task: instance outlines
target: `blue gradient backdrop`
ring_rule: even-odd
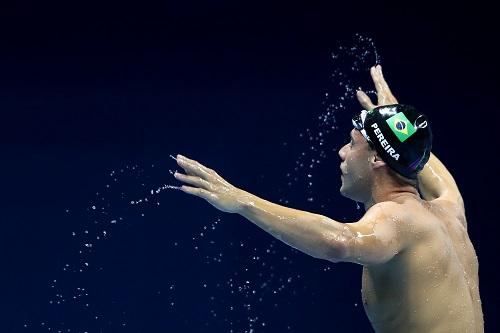
[[[284,174],[293,168],[294,160],[307,145],[298,146],[298,133],[317,124],[317,116],[325,112],[324,94],[331,86],[332,63],[329,54],[344,43],[349,44],[356,32],[373,38],[382,59],[385,75],[399,100],[420,107],[431,118],[435,136],[434,151],[453,173],[465,200],[470,235],[480,259],[480,285],[487,332],[499,332],[496,273],[498,143],[498,55],[492,9],[479,2],[466,6],[461,4],[316,1],[312,2],[208,1],[121,2],[39,1],[26,0],[0,5],[0,77],[1,217],[0,240],[1,271],[0,332],[46,332],[41,323],[92,332],[230,332],[224,318],[232,318],[235,333],[248,329],[248,313],[238,308],[231,313],[223,303],[244,304],[246,297],[229,294],[210,285],[244,266],[252,252],[235,247],[243,240],[248,248],[265,248],[273,239],[239,216],[222,214],[203,201],[175,191],[158,194],[159,208],[144,208],[145,218],[136,218],[109,231],[110,237],[91,259],[105,269],[82,282],[60,277],[61,266],[77,261],[71,232],[85,228],[92,222],[85,211],[109,179],[108,172],[132,165],[144,166],[149,187],[175,182],[167,170],[176,167],[167,155],[181,153],[214,168],[231,183],[274,202],[286,197],[293,208],[306,209],[338,219],[351,220],[360,216],[355,204],[339,196],[340,180],[336,152],[329,157],[331,175],[323,180],[315,196],[332,198],[327,207],[318,207],[299,191],[280,193],[276,188],[286,188]],[[370,327],[360,302],[361,266],[340,263],[323,273],[324,264],[275,242],[278,259],[266,259],[284,279],[301,273],[302,277],[269,302],[255,302],[260,318],[253,332],[370,332]],[[63,289],[84,284],[90,293],[91,310],[103,316],[94,322],[69,306],[56,308],[47,304],[54,294],[49,285],[57,276]],[[199,252],[193,250],[191,237],[220,216],[221,220],[213,237],[226,260],[219,266],[205,265]],[[339,117],[339,138],[349,133],[348,114]],[[143,196],[131,184],[127,195],[131,198]],[[258,280],[256,267],[245,278]],[[176,286],[175,295],[165,296],[171,284]],[[284,263],[281,256],[293,257],[293,264]],[[208,249],[200,239],[201,252]],[[344,144],[343,137],[332,146]]]

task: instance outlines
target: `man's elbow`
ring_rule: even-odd
[[[333,243],[335,244],[329,243],[326,247],[324,253],[324,258],[321,258],[331,262],[336,263],[345,261],[345,260],[347,256],[347,248],[344,243],[338,242]]]
[[[381,264],[387,262],[393,258],[397,251],[391,251],[385,248],[379,251],[375,248],[356,248],[343,243],[338,243],[333,246],[330,246],[326,252],[324,259],[334,263],[347,262],[363,265]]]

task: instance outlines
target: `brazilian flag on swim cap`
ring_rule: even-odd
[[[390,128],[397,137],[401,143],[406,140],[416,132],[416,130],[409,120],[407,118],[403,112],[399,112],[386,120],[386,121]]]

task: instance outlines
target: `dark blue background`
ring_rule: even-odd
[[[222,214],[203,201],[178,192],[163,191],[157,197],[162,206],[133,209],[114,205],[127,222],[109,231],[111,237],[88,259],[104,268],[102,272],[86,273],[80,282],[74,275],[61,276],[60,267],[76,261],[76,246],[71,231],[91,228],[93,216],[89,208],[108,182],[110,170],[127,170],[120,183],[128,199],[144,196],[139,183],[147,182],[147,189],[174,182],[167,170],[176,168],[167,155],[181,153],[214,168],[231,183],[274,202],[287,197],[294,208],[310,210],[340,220],[355,220],[360,214],[354,204],[338,195],[340,181],[335,151],[329,158],[331,165],[315,196],[331,199],[327,207],[308,201],[298,185],[292,193],[284,193],[285,173],[294,168],[294,160],[307,146],[296,140],[299,132],[317,123],[315,119],[325,111],[324,94],[331,86],[332,63],[330,53],[358,33],[374,38],[387,79],[399,101],[416,105],[431,117],[435,136],[434,151],[454,175],[465,201],[470,234],[480,261],[480,286],[487,332],[500,330],[494,314],[498,313],[496,259],[496,192],[498,141],[496,135],[498,104],[498,55],[493,10],[478,1],[468,5],[446,4],[317,1],[301,2],[216,1],[112,2],[64,1],[55,2],[17,1],[0,7],[1,205],[1,332],[45,332],[48,326],[70,328],[74,331],[105,332],[230,332],[224,318],[231,318],[235,333],[249,328],[248,312],[240,304],[252,302],[252,314],[260,314],[254,332],[367,332],[370,326],[360,303],[360,266],[348,264],[327,265],[280,244],[239,216]],[[241,278],[259,282],[259,267],[249,263],[254,246],[261,251],[273,243],[277,257],[265,257],[278,279],[301,274],[275,299],[258,303],[244,292],[234,295],[212,285],[244,267],[254,267]],[[88,288],[92,311],[86,313],[77,306],[49,306],[51,280],[58,278],[62,291],[78,285]],[[218,217],[222,219],[212,236],[226,260],[218,266],[204,264],[202,255],[211,251],[205,240],[194,241],[201,249],[193,250],[192,237]],[[348,136],[350,126],[347,114],[340,124],[340,136]],[[119,191],[107,193],[106,202],[119,202]],[[174,283],[176,292],[162,297]],[[229,303],[235,304],[235,311],[226,310]],[[93,312],[102,317],[91,322]],[[216,303],[210,303],[210,295],[216,295]],[[340,147],[344,138],[331,144]]]

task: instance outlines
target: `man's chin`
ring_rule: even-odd
[[[339,190],[340,194],[345,197],[347,197],[346,194],[345,187],[344,189],[344,184],[342,181],[342,184]]]
[[[342,196],[348,199],[354,200],[353,198],[353,194],[349,189],[343,181],[339,191]]]

